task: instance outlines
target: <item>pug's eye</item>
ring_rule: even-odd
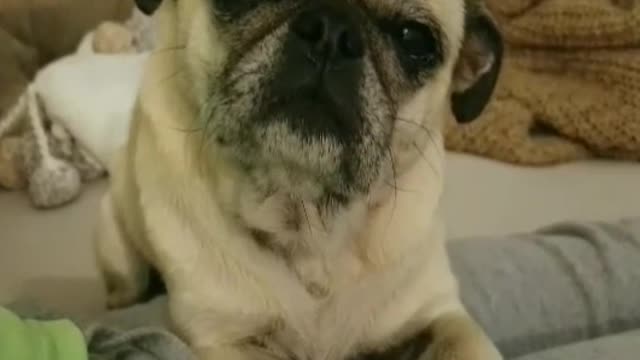
[[[430,66],[435,65],[439,52],[439,48],[438,39],[430,27],[414,22],[409,22],[399,25],[395,34],[395,40],[403,53],[412,60]]]
[[[435,68],[443,62],[444,56],[442,43],[443,39],[437,27],[410,20],[396,19],[381,20],[380,26],[381,30],[388,36],[397,56],[399,63],[405,71],[410,80],[420,82],[424,79],[423,76],[433,72]]]

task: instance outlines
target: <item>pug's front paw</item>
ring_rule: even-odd
[[[500,353],[497,348],[486,334],[466,312],[460,311],[460,312],[443,315],[432,323],[430,327],[430,333],[432,337],[432,341],[421,360],[503,360],[503,356]]]
[[[502,356],[492,344],[488,342],[477,342],[461,343],[451,342],[444,340],[433,344],[420,360],[503,360]]]

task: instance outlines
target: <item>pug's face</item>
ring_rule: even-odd
[[[160,48],[180,47],[183,51],[175,52],[177,65],[187,71],[191,94],[200,114],[198,121],[215,147],[244,169],[272,187],[286,188],[302,196],[330,195],[345,199],[368,191],[381,178],[389,176],[395,162],[402,162],[403,148],[410,144],[423,144],[423,136],[437,136],[443,119],[452,110],[461,122],[476,118],[490,97],[500,64],[501,49],[499,36],[480,4],[474,0],[166,0],[137,0],[140,7],[149,12],[156,10],[161,19]]]

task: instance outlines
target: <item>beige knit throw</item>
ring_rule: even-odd
[[[508,47],[501,77],[497,87],[494,99],[480,119],[461,126],[450,121],[447,133],[447,146],[450,150],[467,152],[509,162],[528,165],[550,165],[590,157],[604,157],[640,161],[640,0],[486,0],[497,20],[504,35]]]

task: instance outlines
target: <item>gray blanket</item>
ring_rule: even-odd
[[[501,238],[471,239],[450,243],[450,253],[454,269],[460,279],[463,299],[471,312],[495,341],[507,359],[530,360],[638,360],[640,356],[640,218],[616,223],[561,224],[533,233]],[[193,359],[188,349],[181,341],[167,330],[166,299],[160,298],[150,303],[111,313],[86,328],[90,352],[95,360],[182,360]]]
[[[629,359],[630,354],[635,354],[635,360],[640,359],[640,336],[626,334],[615,340],[608,339],[597,342],[587,342],[600,337],[640,329],[640,218],[612,224],[599,223],[589,224],[566,223],[550,227],[533,234],[526,234],[498,239],[478,239],[450,244],[450,252],[455,270],[459,277],[465,302],[472,313],[490,334],[507,358],[512,358],[574,343],[583,343],[560,355],[541,355],[539,359],[594,360]],[[524,359],[530,360],[538,359],[534,354]]]

